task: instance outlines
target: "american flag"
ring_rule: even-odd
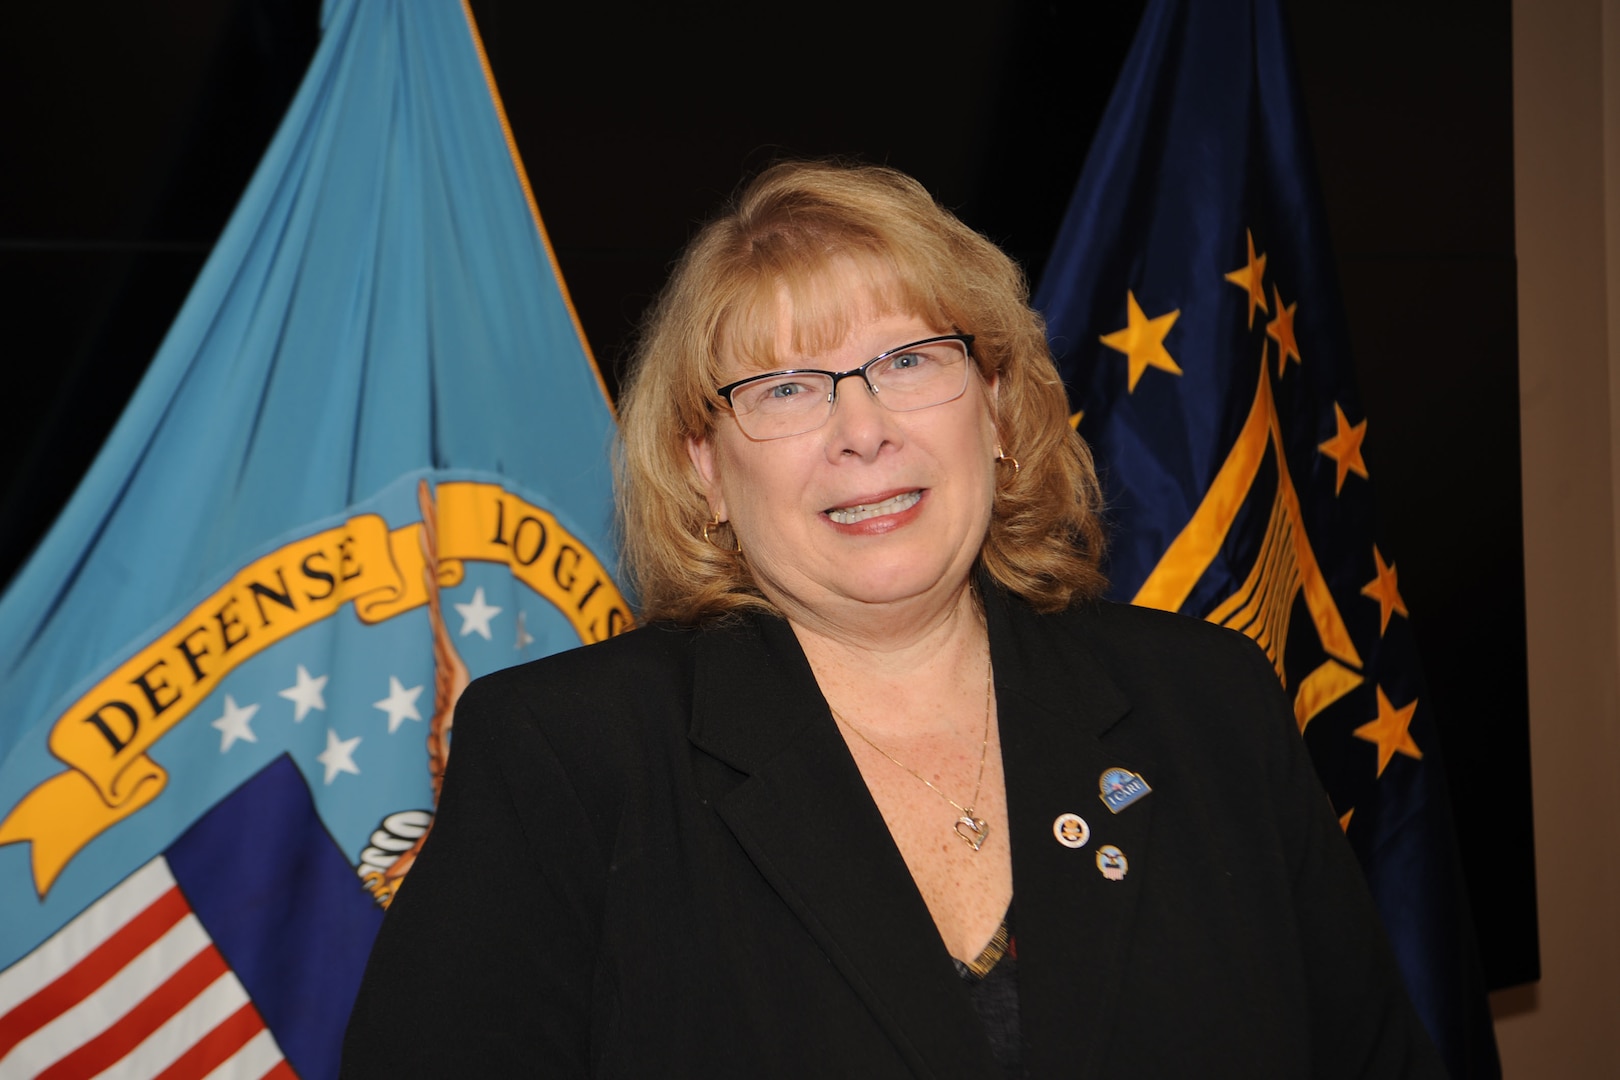
[[[144,865],[0,976],[0,1079],[45,1078],[56,1080],[94,1076],[171,1079],[297,1077],[247,993],[187,901],[162,855]]]

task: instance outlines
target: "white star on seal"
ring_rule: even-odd
[[[525,612],[520,609],[516,617],[517,631],[515,650],[521,651],[534,642],[535,638],[527,631],[526,624]]]
[[[420,722],[422,718],[418,710],[416,703],[424,687],[420,686],[406,690],[395,676],[389,676],[390,691],[387,697],[374,703],[374,708],[388,712],[389,733],[394,734],[406,718]]]
[[[327,745],[325,750],[315,759],[325,767],[324,783],[329,786],[341,771],[359,776],[360,772],[352,757],[355,748],[361,741],[360,736],[345,740],[340,740],[332,728],[327,730]]]
[[[493,617],[501,612],[502,608],[488,605],[482,586],[475,590],[474,600],[469,604],[456,603],[454,606],[463,619],[460,636],[466,636],[475,631],[487,640],[492,640],[490,622]]]
[[[243,707],[236,704],[232,696],[227,695],[225,699],[225,713],[210,724],[221,733],[220,753],[224,753],[237,741],[241,740],[256,744],[257,740],[249,724],[259,708],[259,704],[253,704]]]
[[[312,678],[303,665],[298,665],[295,685],[279,692],[280,696],[296,704],[294,722],[302,722],[311,709],[325,710],[323,691],[329,677],[324,675],[318,678]]]

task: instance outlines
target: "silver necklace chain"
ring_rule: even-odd
[[[829,705],[829,710],[836,721],[847,727],[872,748],[937,794],[962,815],[953,826],[953,831],[976,852],[981,848],[988,835],[988,826],[985,821],[974,816],[976,805],[980,795],[987,754],[989,725],[993,698],[993,668],[987,655],[985,687],[985,713],[979,766],[973,798],[968,806],[964,806],[952,799],[934,784],[873,741],[864,731],[843,717]]]

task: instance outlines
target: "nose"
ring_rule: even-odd
[[[850,456],[872,459],[886,446],[899,446],[901,435],[895,423],[895,416],[876,399],[877,391],[866,378],[864,371],[857,370],[840,375],[834,386],[832,411],[826,426],[828,457],[835,459]],[[844,392],[839,392],[839,381],[857,377],[857,382]]]

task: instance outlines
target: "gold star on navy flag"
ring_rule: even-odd
[[[1379,602],[1381,611],[1380,636],[1386,631],[1392,614],[1397,613],[1408,618],[1408,611],[1398,590],[1396,568],[1393,563],[1386,565],[1376,545],[1374,545],[1374,555],[1377,572],[1375,579],[1362,588],[1361,594]]]
[[[1284,305],[1279,291],[1274,284],[1273,291],[1277,309],[1276,316],[1267,324],[1267,336],[1278,342],[1278,377],[1282,376],[1286,370],[1287,362],[1291,357],[1296,363],[1302,363],[1294,329],[1294,321],[1297,304]]]
[[[1146,369],[1151,366],[1179,376],[1183,373],[1164,345],[1164,340],[1180,314],[1179,308],[1167,314],[1151,318],[1146,315],[1132,292],[1127,290],[1128,323],[1125,328],[1099,337],[1102,343],[1125,354],[1128,360],[1128,392],[1133,392]]]
[[[1352,472],[1365,479],[1369,474],[1361,453],[1361,446],[1366,434],[1367,420],[1351,426],[1340,405],[1336,401],[1334,405],[1337,430],[1336,436],[1318,445],[1321,452],[1334,460],[1337,466],[1335,494],[1341,493],[1347,473]]]
[[[1257,254],[1251,230],[1246,230],[1248,257],[1247,265],[1224,275],[1225,280],[1245,290],[1248,295],[1248,325],[1252,330],[1256,308],[1269,314],[1264,291],[1264,277],[1267,258],[1265,254]]]
[[[1354,736],[1376,744],[1378,751],[1377,777],[1381,776],[1397,752],[1421,761],[1422,753],[1410,734],[1410,728],[1418,703],[1416,699],[1399,708],[1393,706],[1382,687],[1376,687],[1378,716],[1354,730]]]

